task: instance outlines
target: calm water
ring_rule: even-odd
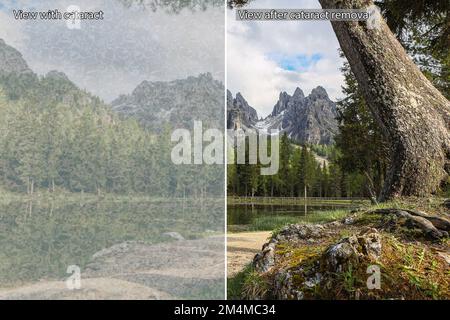
[[[305,209],[304,205],[266,205],[236,204],[236,205],[227,205],[227,225],[250,225],[256,218],[267,217],[300,217],[305,215]],[[307,210],[307,215],[313,214],[316,212],[331,210],[336,209],[351,208],[352,205],[345,206],[341,205],[308,205]]]
[[[55,279],[66,276],[66,266],[75,264],[82,268],[97,251],[125,241],[144,241],[150,243],[170,241],[162,232],[177,232],[187,239],[199,238],[212,232],[223,232],[223,201],[198,205],[183,205],[178,203],[167,202],[97,201],[84,202],[35,203],[24,202],[0,205],[0,286],[6,286],[44,279]]]

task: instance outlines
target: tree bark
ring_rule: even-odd
[[[402,196],[424,196],[437,191],[442,180],[447,177],[450,164],[450,103],[431,83],[421,72],[389,29],[385,22],[381,20],[379,28],[369,29],[365,21],[331,22],[341,47],[359,84],[363,95],[374,117],[381,127],[391,147],[391,160],[380,197],[380,201]],[[374,3],[368,0],[318,0],[324,9],[363,9]]]

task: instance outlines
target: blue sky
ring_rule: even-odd
[[[319,61],[322,57],[321,53],[316,53],[309,55],[304,54],[290,55],[285,55],[278,53],[270,53],[267,55],[268,59],[275,61],[278,65],[281,68],[288,71],[299,71],[299,72],[307,70]]]

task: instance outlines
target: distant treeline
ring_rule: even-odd
[[[0,189],[31,194],[39,189],[46,189],[50,191],[61,189],[73,192],[83,192],[98,193],[106,192],[125,193],[135,192],[158,196],[197,196],[209,194],[219,195],[223,193],[223,183],[217,183],[218,179],[223,181],[223,170],[217,166],[176,166],[171,162],[170,127],[169,123],[159,135],[143,129],[135,119],[123,120],[98,99],[79,89],[68,80],[58,75],[53,75],[41,78],[31,75],[0,77]]]
[[[369,195],[365,187],[366,181],[362,174],[357,173],[345,174],[337,162],[338,152],[334,146],[301,146],[293,144],[285,134],[280,138],[280,161],[278,174],[272,175],[260,175],[260,165],[240,164],[228,164],[228,191],[230,195],[249,196],[270,196],[291,197],[304,196],[306,189],[307,196],[322,197],[339,197],[364,196]],[[314,152],[327,157],[327,160],[320,160],[315,156]]]

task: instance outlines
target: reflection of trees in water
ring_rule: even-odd
[[[44,201],[35,199],[0,205],[0,271],[0,286],[16,283],[34,281],[44,278],[57,278],[66,276],[65,272],[68,265],[75,264],[82,267],[88,263],[94,253],[100,250],[125,241],[140,241],[151,244],[171,240],[162,234],[166,232],[177,232],[187,239],[194,239],[202,237],[209,230],[217,232],[223,231],[223,200],[205,200],[200,202],[192,199],[176,200],[146,201],[138,202],[130,200],[112,201],[107,200],[86,202],[80,201],[63,202],[58,200]]]

